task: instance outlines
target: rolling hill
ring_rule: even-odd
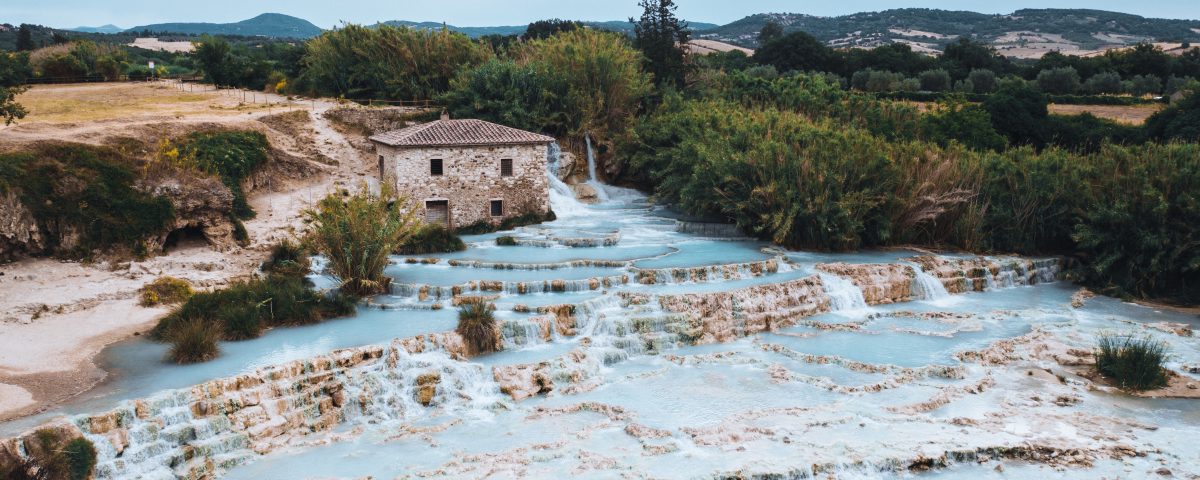
[[[286,38],[309,38],[320,34],[322,29],[304,19],[276,13],[264,13],[248,20],[232,23],[166,23],[136,26],[125,31],[139,32],[146,30],[153,32],[165,32],[197,35],[201,34],[224,35],[259,36]]]
[[[526,31],[527,25],[505,26],[462,27],[435,22],[417,22],[400,20],[380,22],[385,25],[429,29],[440,29],[444,26],[452,31],[465,34],[473,38],[477,38],[487,35],[521,35]],[[633,30],[633,24],[627,21],[618,20],[601,22],[593,21],[582,22],[587,26],[593,28],[631,34]],[[708,30],[720,27],[715,24],[696,22],[691,24],[694,30]]]
[[[1037,56],[1048,51],[1059,50],[1065,53],[1083,53],[1087,51],[1121,47],[1145,41],[1163,41],[1167,42],[1200,41],[1200,21],[1150,18],[1127,14],[1097,10],[1077,9],[1022,9],[1007,15],[995,15],[964,11],[906,8],[831,17],[821,17],[792,13],[772,13],[752,15],[726,25],[697,33],[696,37],[727,42],[749,47],[757,47],[757,34],[768,21],[774,20],[783,26],[785,32],[804,31],[834,47],[869,47],[898,42],[911,44],[916,51],[940,51],[946,44],[964,36],[992,43],[1003,53],[1013,56]]]

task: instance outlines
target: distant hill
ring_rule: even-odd
[[[465,34],[473,38],[478,38],[485,35],[520,35],[525,33],[528,25],[508,26],[461,27],[434,22],[417,22],[401,20],[380,22],[385,25],[427,29],[440,29],[444,26],[452,31]],[[582,22],[587,26],[593,28],[631,34],[633,30],[633,24],[627,21],[619,21],[589,22]],[[715,24],[697,22],[691,24],[693,30],[707,30],[720,27]]]
[[[320,34],[322,29],[304,19],[276,13],[265,13],[253,18],[239,22],[222,24],[212,23],[167,23],[147,25],[132,27],[126,31],[139,32],[145,30],[153,32],[165,32],[198,35],[202,34],[223,35],[260,36],[286,38],[310,38]]]
[[[1122,47],[1144,41],[1200,41],[1200,21],[1147,18],[1135,15],[1097,10],[1077,9],[1022,9],[1007,15],[982,14],[977,12],[908,8],[830,17],[821,17],[792,13],[772,13],[752,15],[723,26],[699,32],[695,37],[728,42],[748,47],[757,47],[757,34],[770,19],[784,26],[785,32],[804,31],[834,47],[870,47],[890,43],[907,43],[922,51],[940,51],[946,44],[964,36],[992,43],[1003,53],[1012,56],[1038,57],[1046,52],[1057,50],[1068,54]]]
[[[126,29],[110,24],[109,24],[98,27],[90,27],[82,26],[70,29],[68,30],[72,31],[86,33],[96,33],[113,34],[122,32]]]

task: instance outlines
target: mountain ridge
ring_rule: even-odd
[[[307,20],[292,16],[278,13],[264,13],[249,19],[230,23],[186,22],[162,23],[132,27],[124,31],[128,32],[151,31],[198,35],[202,34],[225,35],[259,36],[289,38],[309,38],[319,35],[323,30]]]

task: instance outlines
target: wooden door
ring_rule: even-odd
[[[426,201],[425,222],[431,224],[439,224],[449,227],[449,222],[448,201],[442,200],[440,201]]]

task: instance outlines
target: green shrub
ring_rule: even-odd
[[[0,154],[0,193],[14,191],[32,214],[52,253],[78,258],[89,257],[93,250],[124,247],[139,255],[145,254],[144,241],[165,231],[172,225],[174,218],[173,206],[168,199],[140,191],[136,187],[135,161],[110,148],[63,143],[37,143],[24,152]],[[77,233],[79,242],[66,252],[59,240]]]
[[[30,458],[8,471],[0,471],[0,479],[25,479],[84,480],[91,478],[97,459],[97,452],[92,442],[82,437],[70,438],[67,431],[53,427],[40,429],[35,432],[36,443],[26,452]],[[35,475],[30,475],[29,471],[36,471]]]
[[[222,331],[219,324],[204,318],[191,318],[191,319],[175,322],[167,334],[167,339],[172,343],[168,353],[168,358],[175,363],[184,364],[203,362],[215,358],[219,353],[217,342],[221,337]]]
[[[1167,384],[1167,375],[1162,365],[1165,360],[1167,348],[1165,343],[1157,341],[1150,337],[1135,337],[1127,335],[1104,334],[1100,337],[1095,354],[1097,368],[1100,373],[1116,381],[1121,388],[1140,391],[1162,387]]]
[[[516,246],[517,242],[515,238],[511,236],[506,235],[502,236],[496,238],[496,244],[500,246]]]
[[[494,224],[488,221],[481,221],[456,229],[455,233],[465,235],[474,235],[514,229],[519,227],[538,224],[556,220],[556,214],[552,211],[547,211],[546,215],[533,212],[512,217],[506,218],[498,224]]]
[[[496,323],[493,313],[494,305],[478,300],[463,302],[459,308],[456,331],[463,339],[470,356],[492,352],[497,349],[496,332]]]
[[[341,281],[341,290],[349,295],[364,296],[383,291],[389,280],[383,274],[390,254],[398,249],[420,226],[413,210],[405,199],[397,198],[386,183],[382,194],[376,195],[364,184],[357,193],[343,196],[333,193],[321,200],[315,209],[306,210],[304,214],[310,225],[308,240],[313,249],[327,257],[330,271]]]
[[[302,277],[308,274],[311,264],[308,253],[303,246],[298,243],[288,240],[283,240],[272,247],[270,257],[260,266],[260,270],[266,273],[275,274],[291,277]]]
[[[253,131],[223,131],[221,132],[194,132],[177,141],[177,145],[179,158],[191,163],[203,171],[218,176],[233,194],[232,214],[235,220],[254,218],[255,213],[247,202],[241,183],[261,166],[267,162],[268,142],[263,134]],[[239,233],[235,230],[235,238],[242,242]],[[235,222],[235,229],[239,227],[241,223]]]
[[[412,255],[438,253],[448,253],[466,250],[467,246],[456,234],[439,224],[424,224],[414,234],[407,238],[395,253],[403,255]]]
[[[163,276],[144,286],[140,289],[140,305],[148,307],[164,304],[177,304],[186,301],[193,293],[190,284],[184,280],[169,276]]]

